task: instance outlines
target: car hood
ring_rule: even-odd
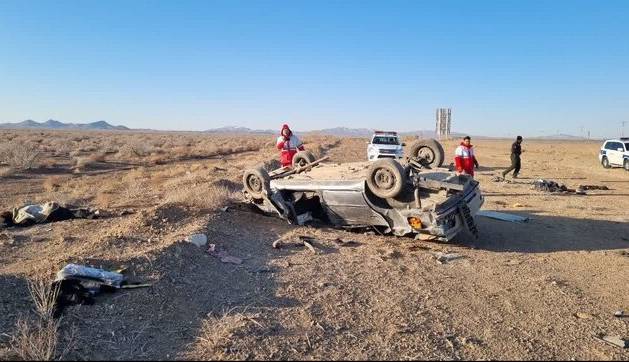
[[[379,149],[397,150],[403,149],[401,145],[390,145],[378,144],[374,144],[372,145]]]

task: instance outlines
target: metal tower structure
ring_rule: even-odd
[[[437,137],[441,140],[445,140],[449,139],[451,131],[451,108],[438,108],[436,111],[436,133]]]

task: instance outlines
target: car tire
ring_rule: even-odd
[[[310,151],[304,150],[306,151],[300,151],[294,155],[292,164],[294,168],[298,167],[302,167],[307,165],[315,161],[316,159],[313,153]]]
[[[442,146],[437,140],[433,139],[426,139],[424,140],[420,140],[416,142],[411,146],[410,153],[410,157],[418,158],[422,160],[424,164],[431,168],[442,167],[445,157],[445,153]]]
[[[254,199],[263,199],[265,194],[270,191],[270,177],[268,173],[264,167],[260,166],[253,169],[247,170],[243,175],[243,184],[246,192],[251,195]]]
[[[393,198],[399,195],[403,189],[404,183],[404,169],[400,163],[392,159],[379,159],[371,164],[368,169],[367,176],[367,185],[372,193],[378,197],[386,199],[389,198]]]
[[[624,162],[624,169],[629,172],[629,159],[625,159]]]
[[[602,157],[601,163],[604,168],[608,169],[612,166],[609,163],[609,162],[608,158],[604,156],[605,157]]]

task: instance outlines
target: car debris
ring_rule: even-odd
[[[487,210],[482,210],[477,213],[477,215],[498,220],[512,222],[516,222],[521,223],[529,221],[530,218],[517,215],[499,212]]]
[[[341,228],[353,230],[370,228],[377,234],[393,234],[399,236],[423,234],[435,235],[439,241],[449,241],[466,228],[475,236],[479,236],[474,217],[484,201],[478,182],[469,176],[455,174],[439,167],[438,160],[443,158],[441,145],[435,142],[419,142],[421,152],[407,159],[405,165],[394,159],[380,159],[376,161],[339,164],[322,164],[323,158],[292,169],[282,168],[269,172],[262,167],[245,170],[243,178],[245,200],[264,212],[277,215],[291,224],[301,225],[310,218],[299,216],[310,213],[315,220]]]
[[[620,318],[624,318],[629,317],[629,315],[626,315],[623,310],[619,310],[614,313],[614,315],[615,317]]]
[[[317,252],[317,251],[311,243],[307,240],[301,240],[302,244],[306,247],[314,254],[318,253]]]
[[[282,247],[283,245],[283,240],[281,239],[277,239],[272,243],[272,247],[276,249],[278,249]]]
[[[555,193],[568,192],[574,192],[576,190],[570,189],[563,184],[560,184],[552,180],[539,179],[533,182],[533,188],[539,191]]]
[[[337,238],[333,240],[333,242],[340,246],[348,247],[349,246],[356,246],[360,244],[360,243],[354,240],[346,240],[339,238]]]
[[[77,208],[70,206],[62,206],[55,202],[46,202],[39,204],[29,204],[19,207],[13,208],[12,211],[7,211],[0,213],[0,228],[7,227],[26,227],[38,224],[75,219],[90,219],[99,218],[101,211],[87,208]]]
[[[239,265],[244,261],[240,258],[233,256],[229,255],[226,250],[217,250],[217,248],[215,244],[210,244],[210,246],[207,251],[208,254],[219,259],[222,263],[227,263]]]
[[[609,187],[608,187],[604,185],[579,185],[577,188],[577,190],[585,191],[586,190],[606,190],[606,191],[610,190]]]
[[[65,307],[78,304],[89,305],[94,304],[94,297],[103,292],[113,292],[119,289],[133,289],[150,287],[150,284],[136,283],[130,283],[122,273],[125,270],[119,270],[119,272],[113,272],[102,269],[76,264],[68,264],[57,273],[56,278],[52,284],[51,293],[55,293],[55,309],[54,314],[55,318],[59,317]]]
[[[600,336],[595,336],[596,339],[600,341],[617,347],[624,348],[629,348],[629,340],[626,339],[619,336],[599,335]]]
[[[465,258],[465,256],[459,254],[453,253],[449,253],[437,252],[433,254],[435,258],[439,264],[445,264],[455,260]]]

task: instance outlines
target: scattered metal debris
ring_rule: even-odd
[[[333,240],[334,242],[335,243],[340,246],[355,246],[360,244],[357,241],[353,240],[346,240],[339,238],[337,238]]]
[[[622,348],[629,348],[629,341],[626,339],[622,338],[619,336],[610,336],[604,335],[602,336],[595,336],[596,339],[614,346]]]
[[[119,289],[133,289],[150,287],[150,284],[133,283],[129,283],[126,278],[122,273],[127,269],[121,269],[115,272],[105,270],[82,265],[72,264],[68,264],[58,272],[55,280],[52,284],[51,292],[55,294],[55,317],[59,317],[65,307],[70,305],[85,304],[89,305],[94,303],[94,297],[102,292],[113,292]]]
[[[603,185],[579,185],[577,189],[578,190],[584,191],[585,190],[610,190],[607,186]]]
[[[208,254],[217,258],[223,263],[229,263],[238,265],[242,264],[243,260],[240,258],[229,255],[226,250],[217,250],[216,246],[213,244],[209,244],[212,246],[207,250]]]
[[[439,264],[445,264],[455,260],[465,258],[465,256],[459,254],[453,253],[447,253],[437,252],[433,254]]]
[[[282,247],[283,245],[283,240],[281,239],[277,239],[272,243],[272,247],[276,249],[278,249]]]
[[[83,208],[77,208],[69,206],[63,206],[56,202],[46,202],[39,204],[28,204],[21,207],[14,208],[10,211],[5,211],[0,213],[0,228],[5,227],[26,227],[38,224],[75,219],[93,219],[97,218],[102,214],[99,210]]]
[[[311,241],[312,239],[307,237],[301,236],[299,238],[301,243],[309,249],[312,253],[316,254],[317,252],[317,251],[311,243]]]
[[[520,222],[520,223],[529,221],[530,218],[517,215],[499,212],[487,210],[482,210],[477,213],[478,216],[482,216],[503,221],[514,222]]]
[[[614,313],[614,315],[615,317],[620,318],[624,318],[629,317],[629,315],[626,315],[623,310],[619,310]]]

